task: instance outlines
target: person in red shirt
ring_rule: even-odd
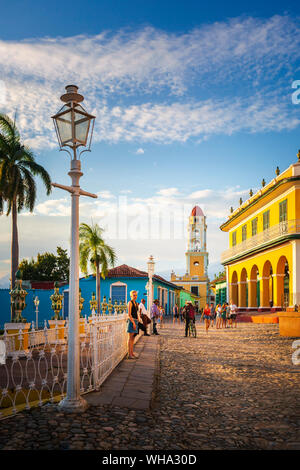
[[[204,317],[205,323],[206,332],[208,332],[209,326],[210,326],[211,316],[211,311],[208,304],[206,304],[205,308],[202,315]],[[202,320],[202,317],[201,318]]]

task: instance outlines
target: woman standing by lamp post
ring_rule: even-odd
[[[128,344],[128,358],[131,359],[135,359],[137,356],[136,357],[133,352],[134,338],[136,333],[137,335],[139,330],[138,321],[138,309],[139,309],[136,299],[137,301],[137,291],[133,290],[130,293],[131,300],[128,303],[128,322],[127,331],[129,335]]]

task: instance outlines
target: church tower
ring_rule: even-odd
[[[206,250],[206,229],[207,231],[206,219],[201,208],[199,206],[195,206],[193,209],[189,218],[188,229],[188,245],[186,255],[187,273],[192,276],[201,276],[199,277],[207,276],[208,258],[208,254]]]
[[[195,206],[192,210],[188,222],[188,241],[186,254],[186,274],[183,276],[176,276],[174,272],[171,273],[171,281],[177,285],[182,287],[186,290],[190,291],[195,297],[195,303],[202,309],[209,300],[209,282],[207,268],[208,270],[208,255],[206,243],[206,230],[207,232],[206,218],[202,210],[199,206]]]

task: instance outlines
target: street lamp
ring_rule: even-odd
[[[37,295],[34,299],[34,304],[36,308],[36,329],[38,329],[38,309],[40,301]]]
[[[155,264],[154,260],[152,255],[151,255],[147,263],[148,267],[148,276],[149,280],[148,287],[148,311],[149,315],[150,315],[152,303],[153,303],[153,290],[152,279],[154,274]]]
[[[71,168],[68,174],[71,178],[72,182],[72,186],[67,186],[55,183],[52,183],[53,186],[62,189],[71,193],[71,239],[70,262],[69,297],[69,318],[68,341],[68,357],[67,390],[66,397],[60,402],[60,406],[66,411],[74,412],[83,411],[87,408],[87,403],[80,395],[80,358],[79,329],[79,197],[82,195],[97,198],[97,195],[83,191],[80,187],[79,180],[82,175],[80,157],[83,152],[90,151],[90,148],[94,125],[95,117],[87,113],[79,103],[83,101],[84,97],[78,93],[78,87],[74,85],[66,86],[66,93],[61,96],[61,100],[65,103],[58,113],[52,116],[61,152],[65,151],[71,156]],[[82,150],[77,157],[77,150],[80,146],[88,148]],[[72,153],[68,150],[64,147],[69,147],[72,151]]]

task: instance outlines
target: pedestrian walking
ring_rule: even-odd
[[[158,319],[160,315],[159,308],[158,309],[159,302],[157,298],[156,301],[155,299],[151,308],[151,312],[150,314],[152,322],[152,334],[157,335],[159,335],[157,331],[157,319]]]
[[[173,308],[173,326],[175,323],[177,319],[177,323],[180,323],[179,312],[179,310],[177,304],[175,304]]]
[[[188,335],[189,325],[191,321],[195,322],[195,311],[191,301],[188,301],[187,304],[184,309],[185,325],[185,337],[189,336]]]
[[[159,307],[160,315],[160,328],[163,328],[163,323],[164,319],[165,311],[162,305]]]
[[[142,297],[141,302],[139,305],[139,312],[140,316],[143,326],[144,336],[150,336],[147,332],[147,327],[150,322],[151,324],[151,320],[148,315],[145,306],[145,299],[143,298]]]
[[[221,328],[222,316],[222,308],[220,304],[219,303],[216,307],[216,329],[220,329]]]
[[[237,309],[238,311],[236,304],[235,304],[232,302],[231,302],[229,307],[230,311],[230,315],[229,313],[230,318],[229,323],[231,328],[233,328],[233,321],[235,324],[235,329],[237,326]]]
[[[211,317],[211,311],[208,304],[206,304],[205,308],[204,308],[202,316],[203,316],[205,323],[205,327],[207,334],[210,325]]]
[[[136,334],[138,334],[139,329],[138,320],[138,312],[137,295],[137,291],[133,290],[130,293],[131,300],[129,301],[127,306],[128,308],[128,319],[127,332],[129,333],[128,346],[128,357],[129,359],[133,359],[137,358],[133,351],[134,342],[134,338]]]
[[[214,326],[214,322],[216,315],[216,313],[215,308],[213,303],[212,302],[210,307],[211,315],[211,324],[212,328]]]
[[[183,314],[183,307],[180,307],[180,322],[183,322],[184,321]]]

